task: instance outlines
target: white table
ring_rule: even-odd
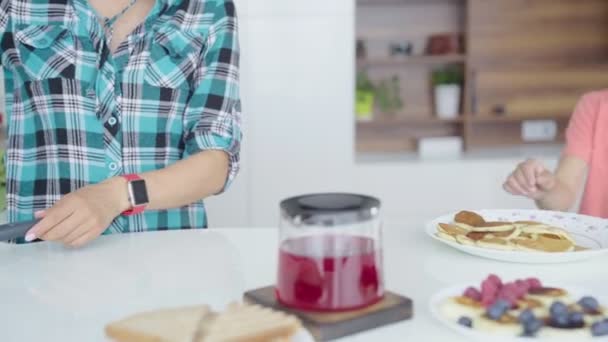
[[[85,249],[70,250],[54,244],[44,243],[22,246],[0,244],[0,342],[46,341],[104,341],[103,328],[107,322],[138,311],[162,307],[208,303],[217,308],[240,298],[244,290],[274,284],[277,258],[277,229],[234,229],[177,231],[118,235],[101,238]],[[480,280],[491,271],[508,278],[534,275],[549,283],[574,285],[602,293],[608,281],[608,272],[604,272],[607,260],[602,258],[581,263],[562,265],[528,265],[501,263],[477,258],[457,252],[426,237],[421,226],[390,224],[385,226],[385,272],[387,288],[414,299],[415,319],[343,339],[347,341],[434,341],[465,341],[460,337],[431,318],[427,305],[432,294],[446,286]]]

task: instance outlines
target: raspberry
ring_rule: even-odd
[[[543,286],[538,278],[529,278],[525,280],[528,284],[530,289],[542,288],[541,287]]]
[[[495,284],[497,288],[502,286],[502,281],[498,276],[494,274],[490,274],[487,278],[486,280],[491,282]]]
[[[498,288],[494,283],[488,280],[485,280],[481,285],[481,290],[482,294],[485,293],[493,293],[493,294],[497,293],[499,289]]]
[[[464,296],[476,301],[481,301],[482,297],[481,293],[475,288],[473,287],[469,287],[464,291],[463,296]]]

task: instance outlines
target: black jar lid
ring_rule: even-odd
[[[285,199],[280,203],[281,213],[284,219],[288,219],[296,226],[333,226],[357,223],[368,221],[374,219],[379,215],[380,201],[376,198],[369,196],[357,194],[343,193],[319,193],[315,194],[308,194]]]

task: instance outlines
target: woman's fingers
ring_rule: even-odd
[[[91,220],[88,220],[83,223],[77,228],[71,232],[66,236],[64,238],[62,241],[65,245],[73,246],[75,242],[88,233],[94,229],[94,225]]]
[[[87,220],[87,216],[77,211],[71,214],[71,215],[48,231],[46,234],[39,236],[40,239],[50,241],[63,241],[65,237],[75,230],[82,226]]]
[[[44,217],[29,230],[25,236],[25,240],[29,242],[46,235],[49,231],[66,219],[75,211],[72,204],[60,201],[44,213]]]

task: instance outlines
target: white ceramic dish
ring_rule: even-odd
[[[563,263],[583,260],[602,255],[608,255],[608,220],[578,214],[538,210],[474,210],[488,221],[519,221],[528,220],[537,221],[567,230],[580,246],[590,248],[584,251],[555,253],[499,250],[461,244],[436,237],[437,225],[441,223],[452,223],[455,213],[453,213],[439,217],[427,223],[425,232],[432,238],[454,248],[473,255],[503,261],[521,263]]]
[[[306,329],[301,329],[293,338],[292,342],[315,342],[314,339]]]
[[[535,338],[529,338],[491,334],[462,326],[451,320],[443,316],[440,312],[439,308],[442,302],[451,297],[461,295],[464,290],[474,282],[471,283],[454,286],[441,290],[432,297],[429,303],[432,316],[443,325],[471,339],[482,341],[565,341],[574,342],[571,336],[565,336],[562,338],[554,336],[544,338],[540,335]],[[572,298],[577,298],[591,294],[587,291],[576,287],[558,286],[568,291]],[[581,341],[608,342],[608,337],[591,337],[584,339],[577,336],[576,342]],[[597,298],[602,303],[608,303],[605,298]],[[553,284],[546,284],[550,286]]]

